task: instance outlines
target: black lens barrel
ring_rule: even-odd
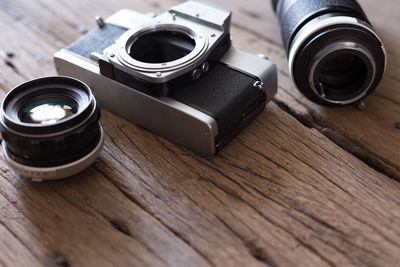
[[[335,13],[360,19],[369,24],[369,22],[365,14],[359,4],[353,0],[273,0],[275,11],[281,26],[282,39],[286,50],[288,50],[295,35],[304,25],[312,19],[325,14]]]
[[[100,108],[90,90],[86,85],[79,81],[71,78],[57,76],[59,77],[47,77],[27,82],[13,89],[4,99],[1,111],[0,124],[0,131],[6,147],[8,155],[15,161],[21,164],[34,167],[50,167],[64,165],[80,159],[94,149],[99,143],[101,135],[101,127],[99,123],[100,113]],[[20,120],[18,113],[21,107],[32,97],[40,96],[45,97],[46,95],[51,96],[56,95],[62,97],[72,98],[77,102],[78,108],[78,112],[72,116],[50,124],[45,124],[25,123]]]

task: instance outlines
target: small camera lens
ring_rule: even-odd
[[[77,80],[66,77],[47,77],[26,82],[10,91],[3,101],[0,120],[0,129],[3,139],[3,152],[8,163],[17,173],[35,180],[46,180],[64,178],[77,173],[88,167],[97,157],[101,150],[104,140],[103,131],[99,123],[100,113],[100,108],[88,86]]]

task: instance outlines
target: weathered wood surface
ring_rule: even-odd
[[[288,76],[286,58],[280,44],[279,29],[267,1],[256,0],[240,1],[213,0],[234,10],[232,36],[236,47],[252,52],[264,53],[279,65],[280,93],[256,121],[217,156],[206,159],[152,134],[104,110],[102,120],[106,133],[106,145],[98,161],[89,169],[71,179],[37,184],[22,180],[0,160],[0,265],[11,266],[109,266],[206,266],[210,265],[233,266],[339,266],[354,265],[377,266],[398,266],[400,259],[400,144],[399,85],[400,57],[399,6],[396,0],[368,0],[360,1],[385,43],[389,58],[387,74],[378,90],[367,99],[367,108],[362,111],[355,108],[329,109],[314,105],[298,93]],[[95,28],[93,17],[97,15],[107,16],[123,7],[145,12],[160,13],[179,1],[141,1],[135,0],[102,1],[0,0],[0,97],[14,86],[30,78],[55,74],[52,58],[53,53],[78,38],[84,28]]]

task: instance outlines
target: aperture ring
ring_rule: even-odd
[[[17,172],[21,175],[31,179],[31,180],[36,181],[51,180],[64,178],[73,175],[82,171],[88,167],[96,160],[100,153],[103,147],[104,143],[104,131],[100,125],[99,140],[96,146],[87,154],[83,157],[72,162],[64,164],[59,166],[45,167],[38,167],[28,166],[20,163],[12,159],[9,154],[6,147],[4,141],[2,145],[3,152],[5,159],[10,166]]]

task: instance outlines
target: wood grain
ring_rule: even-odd
[[[128,266],[300,266],[397,266],[400,259],[400,231],[398,224],[400,218],[399,149],[400,132],[395,125],[400,122],[398,93],[400,60],[396,46],[400,39],[398,30],[399,20],[396,0],[361,1],[378,32],[383,36],[389,55],[388,71],[381,86],[367,101],[367,109],[360,111],[353,107],[341,109],[327,109],[314,105],[299,94],[288,77],[286,57],[280,45],[279,29],[267,2],[258,0],[240,1],[213,0],[234,10],[232,34],[234,46],[248,51],[266,54],[278,64],[280,72],[280,91],[274,102],[268,104],[266,111],[217,156],[206,158],[197,155],[103,110],[102,123],[106,133],[106,145],[99,159],[91,168],[72,178],[58,182],[32,183],[19,178],[0,160],[0,265],[11,266]],[[51,54],[80,37],[85,30],[95,28],[93,17],[98,14],[106,17],[121,8],[129,8],[144,12],[160,13],[179,1],[100,1],[49,1],[0,0],[0,69],[0,95],[27,79],[55,74]]]

